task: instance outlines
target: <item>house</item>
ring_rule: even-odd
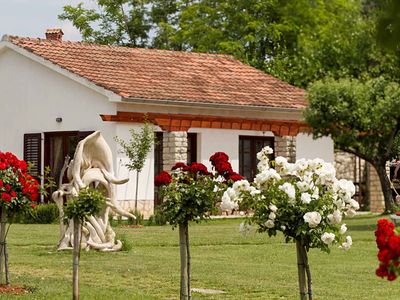
[[[302,119],[302,110],[306,107],[305,92],[225,55],[181,52],[150,49],[140,49],[62,41],[62,30],[47,30],[46,39],[4,36],[0,43],[0,151],[10,151],[35,164],[32,170],[35,175],[42,174],[45,166],[50,166],[53,175],[57,180],[66,155],[72,155],[78,141],[95,130],[100,130],[109,144],[115,157],[115,168],[118,177],[130,177],[129,183],[117,189],[118,198],[125,208],[132,207],[134,196],[135,175],[125,168],[126,157],[119,152],[114,136],[129,140],[129,128],[140,128],[145,116],[154,124],[159,142],[150,153],[139,179],[139,208],[147,215],[151,214],[155,205],[154,175],[163,169],[168,170],[177,161],[187,162],[198,161],[210,166],[208,160],[215,151],[223,151],[229,154],[233,169],[250,178],[256,170],[256,152],[268,144],[275,149],[275,154],[285,156],[291,159],[320,157],[333,163],[334,155],[332,140],[326,138],[314,141],[307,133],[307,126]]]

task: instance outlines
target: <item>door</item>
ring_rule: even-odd
[[[64,164],[65,159],[67,155],[72,159],[74,155],[76,147],[80,140],[91,134],[92,132],[67,131],[69,132],[49,132],[44,134],[44,163],[45,167],[50,166],[50,176],[53,177],[57,186],[56,188],[49,191],[49,196],[56,189],[57,189],[60,182],[61,170]],[[66,177],[64,173],[64,178],[61,178],[61,182],[65,182]]]
[[[257,166],[258,162],[257,157],[257,153],[264,147],[268,146],[274,149],[274,137],[266,137],[244,136],[239,136],[239,173],[247,179],[247,180],[252,181],[254,177],[257,173]],[[270,158],[273,159],[273,153]]]

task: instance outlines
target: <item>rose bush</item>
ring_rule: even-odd
[[[195,162],[189,165],[179,162],[173,166],[171,174],[164,171],[155,177],[155,185],[162,186],[161,193],[163,200],[160,210],[170,224],[174,227],[179,226],[180,249],[181,261],[181,286],[180,299],[191,299],[190,284],[190,258],[189,235],[188,226],[190,221],[198,222],[209,217],[209,215],[217,209],[217,204],[220,200],[223,192],[236,181],[243,180],[243,177],[233,171],[228,155],[222,152],[218,152],[210,157],[210,161],[213,167],[213,172],[210,172],[205,165]]]
[[[352,246],[352,238],[346,235],[347,228],[345,224],[341,224],[344,216],[353,217],[359,208],[359,203],[351,198],[355,193],[355,187],[353,183],[344,179],[338,180],[333,166],[320,159],[307,160],[301,159],[294,163],[290,163],[283,157],[277,157],[274,162],[268,159],[273,152],[270,147],[266,147],[256,155],[259,160],[258,167],[259,173],[255,176],[253,184],[243,180],[237,181],[223,194],[221,207],[226,210],[236,209],[240,206],[253,212],[253,216],[247,222],[257,224],[258,232],[266,232],[271,236],[276,235],[279,230],[284,234],[286,242],[292,241],[296,242],[299,268],[306,268],[299,271],[299,277],[307,271],[309,294],[311,299],[311,277],[308,264],[307,253],[310,248],[318,248],[328,253],[332,244],[339,244],[339,248],[347,250]],[[302,282],[300,286],[302,297],[305,297],[305,288]]]
[[[377,228],[375,232],[377,246],[379,250],[378,254],[379,266],[376,271],[376,275],[383,278],[387,277],[387,280],[392,281],[398,277],[400,273],[400,236],[396,233],[394,224],[389,221],[385,219],[379,219],[378,222]]]

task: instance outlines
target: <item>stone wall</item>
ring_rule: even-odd
[[[275,151],[275,157],[278,156],[282,156],[288,159],[289,162],[295,162],[296,158],[296,137],[286,136],[281,137],[279,136],[275,136],[275,141],[274,145]]]
[[[187,132],[179,131],[175,132],[163,132],[163,170],[170,171],[173,166],[178,162],[187,163],[187,149],[188,145],[187,140]]]

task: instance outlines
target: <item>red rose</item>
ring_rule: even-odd
[[[189,166],[188,170],[190,173],[197,174],[208,175],[210,174],[206,166],[200,163],[194,162]]]
[[[0,179],[0,187],[1,189],[4,185],[3,181]]]
[[[0,170],[5,170],[7,167],[6,163],[2,162],[0,162]]]
[[[175,170],[180,169],[185,170],[187,167],[187,165],[181,162],[177,162],[172,168],[171,170]]]
[[[5,188],[8,193],[11,189],[11,185],[7,184],[5,187]]]
[[[242,180],[245,178],[239,174],[234,172],[234,173],[229,176],[229,179],[235,182],[241,180]]]
[[[170,174],[168,172],[164,171],[163,170],[160,174],[155,177],[155,185],[158,186],[167,185],[171,183],[172,182],[172,178]]]
[[[216,152],[209,159],[213,166],[220,162],[228,162],[229,158],[229,156],[223,152]]]
[[[32,193],[29,197],[31,201],[37,201],[39,195],[36,193]]]
[[[8,194],[4,192],[2,193],[1,194],[1,198],[3,201],[8,203],[11,202],[11,196]]]
[[[14,198],[18,195],[17,194],[15,191],[11,191],[10,195],[12,195],[10,196]]]

